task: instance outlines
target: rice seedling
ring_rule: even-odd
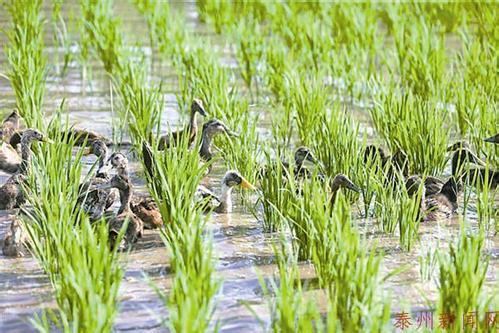
[[[65,0],[58,0],[54,1],[52,13],[52,23],[54,31],[54,37],[53,37],[55,45],[62,50],[63,54],[62,67],[58,70],[61,76],[66,76],[68,68],[70,63],[73,59],[74,55],[71,49],[71,45],[68,34],[68,29],[61,10]],[[59,64],[59,52],[56,52],[56,63]]]
[[[271,319],[270,328],[271,332],[304,332],[321,331],[322,325],[322,319],[317,307],[312,299],[306,299],[300,275],[297,257],[282,235],[279,244],[274,246],[274,250],[278,272],[277,276],[267,281],[260,277],[260,284],[263,290],[264,296],[268,298],[268,305]]]
[[[119,56],[125,51],[123,47],[123,37],[120,31],[120,21],[113,14],[113,0],[98,1],[88,0],[82,0],[80,3],[84,21],[84,27],[82,33],[81,39],[85,41],[82,47],[82,58],[86,61],[88,58],[88,50],[94,50],[102,62],[107,73],[114,73],[115,70],[120,71],[123,65],[121,61],[123,58]]]
[[[6,3],[6,7],[10,14],[12,19],[12,27],[7,32],[9,43],[6,51],[9,65],[9,71],[6,76],[10,83],[15,93],[17,106],[21,115],[25,120],[28,127],[35,128],[42,128],[42,106],[45,92],[46,58],[43,53],[44,45],[43,37],[44,27],[44,19],[41,12],[42,0],[37,0],[26,3],[13,0]]]
[[[420,253],[418,257],[420,277],[422,281],[428,281],[432,280],[433,276],[438,264],[438,248],[431,245],[425,246],[423,244],[420,248]]]
[[[440,313],[451,313],[455,315],[455,321],[452,327],[453,330],[462,330],[466,328],[463,321],[464,315],[469,312],[472,311],[477,313],[477,323],[481,322],[490,300],[485,297],[484,290],[484,283],[489,261],[488,256],[483,255],[484,241],[484,235],[482,231],[475,235],[469,235],[462,230],[459,238],[455,244],[449,244],[449,253],[440,253],[438,258],[440,271],[439,282],[439,291],[440,293],[438,306]]]
[[[395,92],[391,89],[378,97],[374,106],[369,111],[376,130],[383,138],[392,151],[402,150],[409,156],[409,172],[431,175],[437,174],[442,171],[446,163],[446,149],[448,141],[447,131],[441,130],[448,127],[448,111],[433,101],[427,101],[410,93],[404,94]]]
[[[167,40],[160,36],[166,36],[171,29],[168,25],[170,14],[170,6],[168,3],[155,0],[135,0],[134,3],[138,10],[146,19],[148,27],[151,48],[157,48],[162,54],[168,46],[163,43]]]
[[[153,146],[153,165],[154,177],[148,176],[148,187],[160,210],[164,223],[164,227],[161,232],[162,238],[170,253],[170,266],[174,275],[171,291],[167,297],[162,290],[156,289],[170,311],[168,325],[169,329],[175,332],[203,332],[208,330],[215,306],[214,299],[222,283],[214,275],[214,264],[212,258],[212,246],[211,237],[202,232],[206,221],[196,203],[196,191],[207,166],[200,166],[197,150],[188,150],[187,140],[182,140],[179,146],[174,149],[169,149],[160,154]]]
[[[35,318],[33,322],[37,330],[49,332],[53,325],[66,332],[73,331],[91,331],[110,332],[118,309],[118,291],[123,275],[123,269],[118,262],[117,249],[110,249],[108,244],[108,227],[103,221],[91,226],[88,217],[83,213],[78,204],[78,199],[81,194],[79,190],[82,168],[80,162],[83,151],[81,150],[73,157],[74,138],[63,143],[60,118],[56,117],[47,128],[54,143],[40,149],[32,163],[25,187],[26,198],[32,208],[25,209],[24,226],[29,236],[32,252],[48,276],[54,290],[58,308],[55,312],[49,314],[49,319],[41,317]]]
[[[326,289],[329,298],[328,323],[343,331],[362,331],[381,332],[385,330],[389,321],[390,305],[384,301],[381,289],[382,280],[379,273],[379,266],[382,258],[375,254],[375,249],[367,250],[363,249],[358,233],[351,226],[350,214],[343,198],[339,197],[331,213],[331,218],[324,218],[324,214],[314,214],[314,223],[317,229],[315,233],[312,260],[321,286]]]

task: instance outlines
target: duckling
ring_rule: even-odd
[[[3,121],[1,130],[0,135],[2,139],[2,143],[0,147],[0,169],[9,173],[13,173],[17,171],[21,162],[21,157],[16,149],[10,143],[11,137],[19,127],[19,121],[20,117],[16,109]]]
[[[190,147],[195,140],[197,135],[198,130],[197,121],[197,115],[198,113],[203,116],[206,116],[207,114],[204,108],[202,101],[198,99],[194,99],[191,105],[191,111],[190,120],[188,125],[185,129],[167,134],[159,138],[159,145],[158,147],[160,150],[167,149],[172,146],[176,146],[179,145],[181,139],[187,131],[188,135],[188,144]]]
[[[223,214],[232,212],[232,200],[231,195],[232,191],[235,186],[241,186],[241,188],[246,189],[255,190],[255,187],[236,171],[228,170],[222,179],[221,184],[221,195],[218,197],[206,188],[202,186],[198,187],[197,195],[206,199],[207,198],[214,199],[219,203],[214,207],[210,207],[217,213]]]
[[[94,221],[99,219],[103,216],[104,212],[112,206],[116,199],[117,195],[115,189],[95,190],[88,190],[93,186],[109,182],[110,178],[108,172],[104,167],[106,161],[108,156],[108,149],[104,141],[96,140],[92,142],[86,154],[94,154],[98,159],[98,170],[95,176],[88,181],[80,185],[80,191],[81,195],[78,202],[82,205],[84,211],[89,215],[90,219]]]
[[[499,133],[495,135],[485,139],[483,140],[486,142],[492,143],[499,144]]]
[[[211,143],[213,138],[220,133],[224,133],[229,136],[235,137],[239,136],[235,132],[231,131],[226,125],[219,120],[213,119],[203,125],[201,146],[199,152],[201,159],[206,162],[210,161],[213,157],[213,154],[211,150]]]
[[[341,188],[345,188],[353,191],[358,193],[361,191],[359,187],[352,182],[346,175],[342,174],[338,174],[331,180],[330,185],[331,196],[329,201],[331,206],[334,206],[336,199],[337,194],[340,189]]]
[[[51,143],[51,140],[38,131],[31,129],[24,131],[21,141],[21,151],[22,161],[16,173],[11,177],[7,181],[4,185],[0,187],[0,210],[4,210],[16,208],[24,204],[25,200],[21,185],[26,180],[27,172],[32,152],[30,148],[32,142],[37,141]]]
[[[116,215],[108,220],[111,247],[114,247],[120,231],[125,222],[128,220],[128,225],[123,239],[119,246],[119,250],[126,250],[142,236],[143,230],[143,223],[133,212],[130,205],[133,195],[132,184],[128,176],[128,160],[122,153],[113,153],[108,160],[108,164],[117,170],[117,174],[107,183],[95,186],[96,189],[103,190],[110,188],[118,188],[121,205]]]
[[[3,243],[2,251],[5,256],[12,257],[21,257],[25,256],[27,252],[26,243],[26,236],[23,231],[21,227],[21,221],[16,217],[12,222],[9,232],[5,236]]]

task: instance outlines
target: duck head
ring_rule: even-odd
[[[318,161],[310,149],[306,147],[299,147],[295,152],[294,157],[295,163],[297,166],[301,166],[305,161],[308,161],[314,164],[318,164]]]
[[[47,136],[36,130],[32,129],[28,129],[23,132],[21,139],[21,144],[29,144],[35,141],[37,141],[47,143],[52,143],[54,142],[47,137]]]
[[[90,147],[84,149],[84,155],[89,155],[94,154],[92,155],[98,156],[97,157],[99,161],[99,170],[103,168],[108,156],[108,148],[104,141],[98,140],[94,140],[93,142],[92,140]],[[103,174],[99,174],[98,172],[98,176],[101,175],[105,175]]]
[[[197,112],[198,113],[203,116],[207,116],[202,100],[195,98],[192,103],[191,106],[191,113],[193,114]]]
[[[228,135],[229,136],[237,137],[238,135],[227,127],[224,123],[217,119],[212,119],[204,124],[203,127],[203,136],[205,136],[211,138],[220,133],[224,133]]]
[[[486,142],[492,143],[499,144],[499,133],[495,135],[485,139],[483,140]]]
[[[333,192],[335,192],[339,189],[342,188],[346,188],[353,191],[358,193],[362,190],[350,180],[346,175],[342,174],[338,174],[331,180],[330,185],[330,187]]]
[[[222,179],[222,186],[220,198],[219,200],[220,202],[218,206],[215,210],[218,213],[230,213],[232,210],[232,203],[231,194],[233,187],[239,186],[244,189],[250,189],[254,191],[255,187],[236,171],[228,170]]]
[[[128,164],[128,159],[121,153],[112,153],[107,162],[103,167],[98,170],[98,173],[102,173],[107,174],[110,170],[114,168],[118,171],[118,175],[125,176],[127,176]]]

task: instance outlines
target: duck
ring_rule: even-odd
[[[17,208],[24,204],[25,200],[21,185],[26,179],[32,153],[30,148],[32,142],[36,141],[48,143],[52,143],[53,142],[40,132],[33,129],[24,130],[22,137],[20,147],[21,145],[21,151],[22,161],[16,173],[8,179],[4,185],[0,187],[0,210],[7,210]]]
[[[68,129],[68,130],[61,133],[63,143],[64,142],[68,142],[74,139],[74,146],[91,146],[94,141],[99,141],[104,142],[107,147],[113,144],[113,143],[110,139],[102,135],[90,130],[76,128],[73,126]],[[11,146],[15,148],[20,142],[24,131],[16,131],[11,137],[9,141]],[[124,143],[123,145],[128,145],[128,143]]]
[[[130,201],[130,206],[131,210],[142,222],[145,229],[155,229],[159,228],[163,226],[163,221],[162,216],[158,207],[155,201],[150,195],[146,194],[134,194],[132,199]],[[117,168],[118,173],[126,177],[128,173],[126,167],[124,168]],[[113,163],[106,165],[113,167]],[[106,172],[105,170],[100,172]]]
[[[211,161],[214,155],[211,150],[211,143],[213,139],[216,135],[224,133],[231,137],[237,137],[238,134],[229,129],[224,123],[217,119],[213,119],[204,123],[202,131],[201,139],[201,143],[199,151],[199,154],[202,161],[207,162]]]
[[[195,195],[202,200],[204,204],[203,207],[206,210],[212,210],[217,213],[222,214],[227,214],[232,212],[232,201],[231,194],[234,187],[239,186],[243,189],[253,190],[257,189],[250,183],[238,172],[234,170],[230,170],[226,172],[221,181],[221,192],[220,196],[216,196],[212,191],[203,186],[199,186]]]
[[[440,191],[434,195],[425,196],[423,209],[424,211],[424,221],[433,221],[450,218],[454,215],[458,208],[458,204],[457,200],[460,187],[454,176],[451,176],[444,184]]]
[[[499,133],[495,135],[488,138],[484,139],[485,142],[499,144]]]
[[[282,175],[283,179],[287,179],[292,170],[295,180],[300,180],[307,179],[311,177],[313,173],[305,165],[305,161],[308,161],[322,168],[322,165],[318,159],[314,155],[310,148],[303,146],[296,148],[294,155],[294,167],[290,163],[286,161],[281,161],[282,170]],[[273,165],[262,167],[258,173],[258,177],[260,180],[265,177],[268,176],[270,171],[275,171],[276,165],[272,164]],[[325,180],[325,175],[321,173],[317,175],[320,181]]]
[[[11,137],[15,132],[19,130],[20,124],[20,118],[21,118],[17,109],[14,109],[12,113],[7,117],[6,117],[2,123],[1,134],[2,140],[5,142],[9,142]]]
[[[451,161],[452,176],[461,178],[465,182],[472,185],[482,184],[487,178],[491,189],[495,189],[499,184],[499,170],[489,169],[486,168],[486,164],[468,148],[460,148],[455,151]],[[464,168],[464,163],[471,163],[477,165],[477,167]]]
[[[191,105],[191,110],[189,123],[187,128],[174,132],[165,135],[160,137],[159,142],[158,149],[161,150],[167,149],[174,146],[178,146],[182,138],[188,133],[188,146],[190,147],[196,139],[198,131],[197,120],[197,113],[204,117],[207,116],[203,103],[200,99],[194,99]]]
[[[121,205],[116,215],[112,217],[108,217],[107,222],[109,226],[109,237],[110,245],[113,249],[116,245],[120,251],[127,250],[142,237],[144,225],[141,219],[135,215],[131,209],[131,202],[133,198],[133,187],[128,175],[128,160],[122,153],[114,153],[109,157],[107,165],[109,165],[117,170],[117,174],[110,179],[107,183],[95,185],[93,189],[104,190],[111,188],[116,188],[119,192],[119,196]],[[117,239],[122,227],[128,220],[128,225],[123,238],[120,244],[116,244]]]
[[[12,222],[9,230],[6,234],[3,241],[2,251],[5,256],[10,257],[22,257],[27,254],[26,241],[27,241],[26,236],[22,229],[21,224],[21,220],[16,217]]]
[[[346,175],[339,173],[330,181],[330,197],[329,201],[331,206],[334,206],[336,199],[338,191],[342,188],[346,188],[346,189],[359,193],[361,192],[361,189],[349,179]]]
[[[109,182],[110,178],[108,171],[104,167],[107,160],[109,152],[106,143],[100,140],[96,140],[91,143],[90,148],[85,151],[85,155],[93,154],[98,158],[98,170],[95,176],[85,183],[80,184],[80,194],[79,202],[85,212],[88,214],[91,221],[99,220],[105,212],[108,209],[113,205],[117,197],[116,191],[113,189],[95,190],[88,190],[96,185]]]
[[[20,165],[22,160],[19,151],[9,143],[15,132],[19,129],[19,123],[20,117],[16,109],[7,117],[5,118],[2,124],[0,136],[2,139],[2,143],[0,149],[0,169],[6,172],[11,173],[15,173],[18,169]]]

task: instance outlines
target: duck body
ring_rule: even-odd
[[[159,228],[163,226],[163,220],[161,214],[157,205],[152,197],[148,196],[135,196],[130,205],[132,211],[142,222],[144,226],[144,229],[155,229]]]
[[[12,221],[10,229],[5,236],[3,243],[2,251],[5,256],[12,257],[21,257],[25,256],[28,252],[26,246],[25,247],[26,241],[26,237],[22,229],[21,225],[21,221],[16,218]]]
[[[31,156],[31,151],[30,146],[33,141],[50,142],[43,134],[35,130],[29,129],[24,132],[21,142],[21,152],[22,160],[16,173],[7,180],[5,184],[0,187],[0,210],[6,210],[21,207],[25,202],[25,196],[22,187],[22,183],[26,180],[29,163]]]
[[[14,173],[18,171],[20,165],[22,160],[19,152],[8,143],[2,141],[0,148],[0,169],[6,172],[10,173]]]
[[[427,221],[434,221],[443,219],[447,219],[453,216],[456,211],[458,207],[457,198],[458,200],[458,184],[453,176],[444,184],[444,185],[440,191],[436,194],[432,195],[426,197],[424,201],[424,207],[421,208],[426,212],[424,220]]]
[[[97,185],[94,189],[102,190],[112,188],[119,190],[119,196],[121,205],[116,215],[107,219],[109,230],[109,237],[110,245],[113,249],[117,245],[119,250],[124,250],[128,249],[142,237],[144,226],[142,221],[131,209],[131,203],[133,199],[133,187],[128,175],[128,160],[122,153],[114,153],[109,157],[107,165],[117,170],[117,174],[111,178],[108,183]],[[119,244],[116,244],[119,233],[128,220],[128,224],[123,238]]]
[[[117,197],[116,190],[112,188],[100,189],[93,189],[101,185],[103,185],[111,181],[107,171],[104,171],[104,165],[108,155],[108,149],[105,142],[100,140],[97,140],[92,142],[89,153],[93,154],[98,157],[99,167],[97,174],[87,182],[80,185],[80,194],[79,202],[82,206],[83,210],[89,215],[90,219],[94,221],[99,219],[103,216],[104,212],[112,206],[116,200]]]

